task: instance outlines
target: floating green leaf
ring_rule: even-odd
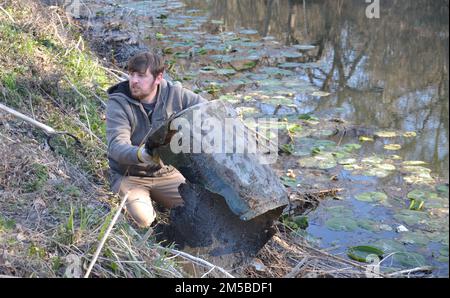
[[[343,146],[344,150],[348,152],[351,152],[355,150],[359,150],[362,146],[359,144],[347,144]]]
[[[343,165],[351,165],[356,163],[357,161],[357,160],[353,158],[348,158],[350,159],[342,159],[338,160],[338,164]]]
[[[377,164],[376,167],[380,169],[388,171],[392,171],[396,170],[396,167],[394,165],[390,164]]]
[[[287,58],[291,58],[291,59],[295,58],[299,58],[303,56],[301,53],[297,52],[291,52],[288,51],[281,53],[281,55]]]
[[[309,225],[307,216],[296,216],[292,218],[295,223],[297,224],[300,229],[304,229],[308,228]]]
[[[362,137],[359,137],[359,141],[362,142],[373,142],[374,140],[375,139],[368,137],[364,136],[360,136]]]
[[[430,241],[430,240],[426,235],[426,234],[420,231],[416,231],[412,232],[405,232],[399,240],[404,243],[406,244],[410,244],[427,245]]]
[[[282,176],[281,179],[282,182],[285,186],[294,188],[297,187],[297,182],[295,178],[284,176]]]
[[[356,221],[350,218],[346,217],[335,217],[330,219],[324,224],[326,225],[328,229],[336,231],[345,231],[350,232],[355,230],[359,227]]]
[[[412,137],[416,137],[417,135],[417,133],[415,132],[406,132],[402,134],[404,135],[403,136],[408,138]]]
[[[358,219],[357,222],[358,226],[363,229],[366,230],[370,231],[375,232],[379,231],[380,229],[377,222],[369,219]]]
[[[383,162],[383,159],[377,156],[371,156],[373,157],[369,157],[362,159],[361,163],[362,161],[362,163],[371,164],[379,164]]]
[[[303,65],[301,63],[291,62],[287,62],[285,63],[279,64],[278,66],[282,68],[297,68]]]
[[[230,68],[224,68],[220,69],[217,69],[216,72],[217,74],[222,75],[232,75],[236,74],[236,71],[234,69]]]
[[[408,252],[400,252],[393,255],[392,256],[394,264],[396,263],[407,268],[421,267],[426,265],[426,261],[424,257],[421,255],[416,253]]]
[[[396,132],[388,131],[379,131],[374,134],[374,135],[379,137],[382,138],[393,138],[397,136],[397,133]]]
[[[383,202],[388,200],[388,196],[385,194],[381,192],[366,192],[356,195],[355,197],[357,200],[365,202]]]
[[[347,254],[351,259],[361,262],[364,262],[371,263],[373,259],[369,256],[374,256],[380,259],[382,259],[384,252],[378,248],[371,246],[355,246],[349,248]]]
[[[427,163],[423,161],[404,161],[402,164],[406,166],[415,166],[426,165]]]
[[[312,50],[316,48],[316,46],[312,45],[293,45],[293,47],[299,50],[305,51]]]
[[[404,252],[406,248],[405,248],[404,244],[395,240],[391,239],[381,239],[372,244],[381,249],[386,253],[389,254],[397,252]]]
[[[407,225],[411,226],[417,224],[421,223],[420,222],[428,219],[428,215],[425,213],[420,211],[408,210],[401,210],[399,213],[394,215],[395,219],[404,223]]]
[[[388,144],[384,146],[384,149],[394,151],[400,150],[402,148],[401,145],[397,144]]]
[[[375,177],[384,178],[392,174],[392,171],[391,171],[376,167],[374,167],[364,172],[363,174],[367,176],[373,176]]]
[[[326,97],[330,95],[330,93],[329,92],[319,91],[315,91],[310,95],[317,97]]]

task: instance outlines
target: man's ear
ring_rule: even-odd
[[[155,79],[155,83],[159,85],[163,79],[163,73],[161,73],[163,72],[159,73]]]

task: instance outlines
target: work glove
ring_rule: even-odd
[[[153,165],[160,165],[160,158],[157,156],[153,156],[152,152],[148,152],[148,151],[145,147],[145,143],[138,148],[137,156],[139,161],[146,164]]]

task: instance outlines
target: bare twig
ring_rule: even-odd
[[[16,23],[13,17],[1,6],[0,5],[0,10],[6,14],[11,21],[12,22],[15,24]]]
[[[49,126],[48,126],[29,117],[19,112],[4,105],[0,103],[0,109],[1,109],[15,116],[16,117],[21,119],[43,130],[48,134],[52,135],[53,134],[58,134],[58,131],[57,131]]]
[[[83,103],[83,107],[85,115],[87,122],[88,128],[91,132],[92,131],[89,119],[87,112],[86,106]],[[92,134],[90,134],[90,137],[92,143],[93,141]]]
[[[412,273],[422,272],[426,273],[430,273],[432,272],[434,268],[430,266],[425,266],[421,267],[417,267],[412,269],[403,270],[387,274],[387,277],[394,277],[407,274],[408,275]]]
[[[300,261],[294,268],[293,270],[284,276],[284,278],[295,278],[300,272],[306,262],[306,261],[310,258],[306,257]]]
[[[216,269],[223,273],[226,276],[230,278],[234,278],[234,276],[229,273],[224,269],[213,264],[207,261],[197,257],[195,257],[187,253],[183,252],[173,249],[165,247],[159,246],[159,245],[155,247],[157,247],[161,249],[166,250],[174,254],[178,254],[180,256],[190,260],[211,268]]]
[[[70,84],[71,88],[85,100],[88,101],[87,97],[78,90],[75,85],[71,82],[67,76],[65,76],[66,81]],[[102,106],[106,108],[106,103],[97,96],[96,97],[100,102],[102,105]]]
[[[127,193],[122,200],[122,201],[114,217],[111,221],[96,251],[86,272],[84,278],[88,278],[93,267],[104,245],[106,240],[109,235],[121,212],[128,198],[129,194],[130,193]]]

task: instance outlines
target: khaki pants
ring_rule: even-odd
[[[174,208],[183,205],[183,200],[178,191],[178,186],[185,182],[185,178],[178,171],[174,171],[172,175],[161,177],[140,177],[130,176],[124,177],[117,182],[120,185],[116,185],[113,189],[118,189],[119,196],[122,197],[129,193],[126,205],[126,210],[140,227],[149,227],[156,217],[156,214],[152,202],[152,200],[167,208]]]

